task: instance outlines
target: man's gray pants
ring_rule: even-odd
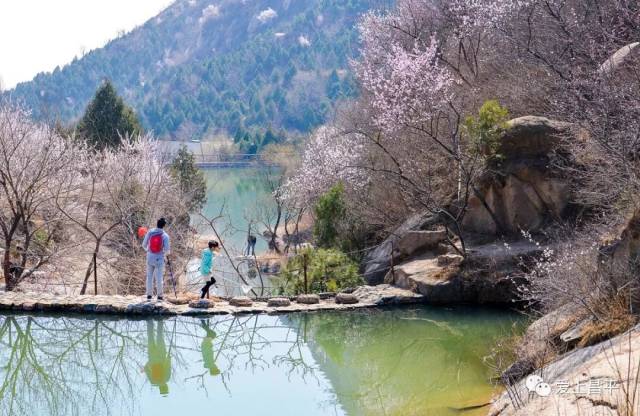
[[[147,263],[146,288],[146,296],[153,296],[153,286],[154,278],[155,276],[156,287],[156,291],[158,296],[163,296],[163,284],[164,262],[163,257],[158,259],[148,260]]]

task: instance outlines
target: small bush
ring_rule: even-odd
[[[477,117],[470,116],[465,119],[464,124],[464,130],[469,137],[473,150],[479,154],[484,155],[488,163],[495,163],[500,161],[504,157],[499,152],[500,139],[506,128],[509,117],[509,113],[508,109],[500,105],[498,101],[494,100],[488,100],[481,106]]]
[[[637,323],[638,318],[631,313],[631,308],[629,304],[629,298],[623,295],[619,295],[615,297],[599,304],[597,310],[598,314],[602,318],[599,320],[594,320],[583,329],[579,346],[583,347],[596,344],[602,341],[609,339],[626,331],[632,327]]]
[[[365,247],[375,245],[374,228],[363,220],[362,212],[358,206],[353,209],[342,183],[338,183],[320,197],[314,207],[315,221],[313,231],[314,239],[318,247],[336,249],[346,253],[353,261],[360,262],[366,252]]]
[[[339,236],[339,223],[346,212],[346,208],[344,200],[344,186],[339,182],[318,199],[317,203],[314,207],[315,221],[313,232],[315,238],[318,246],[326,248],[334,247]]]
[[[331,292],[357,286],[363,283],[362,277],[358,274],[357,264],[351,260],[343,253],[334,249],[305,249],[298,255],[290,259],[281,274],[282,278],[280,292],[285,294],[316,293],[331,291]],[[304,268],[305,260],[307,265],[307,280],[308,290],[305,291],[304,276]]]

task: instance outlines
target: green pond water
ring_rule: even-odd
[[[269,181],[277,177],[277,170],[260,164],[245,166],[207,168],[203,169],[207,185],[207,202],[202,211],[203,215],[209,219],[216,218],[214,225],[230,257],[223,253],[215,259],[214,271],[219,284],[212,293],[222,296],[244,295],[248,292],[241,287],[255,287],[258,294],[267,295],[274,290],[273,279],[266,274],[253,278],[246,275],[251,262],[241,256],[246,246],[247,233],[250,223],[252,233],[258,237],[255,250],[258,255],[267,250],[267,242],[261,233],[266,229],[263,223],[266,218],[273,224],[274,203]],[[198,273],[200,253],[195,253],[187,268],[187,281],[196,285],[201,285],[202,276]],[[192,224],[201,234],[217,239],[209,223],[198,215],[193,215]],[[240,281],[231,262],[245,275],[245,282]]]
[[[17,315],[0,315],[0,415],[252,415],[468,415],[485,414],[487,410],[460,413],[456,408],[486,402],[496,390],[489,381],[491,372],[484,360],[497,339],[509,335],[523,323],[518,315],[488,309],[408,307],[403,308],[274,316],[219,316],[203,319],[188,317],[143,320],[111,319],[100,317],[68,317]]]
[[[272,168],[256,165],[258,166],[214,168],[203,169],[207,184],[207,203],[203,209],[203,214],[209,218],[223,216],[215,222],[221,236],[230,249],[239,252],[244,248],[249,222],[253,221],[252,229],[254,233],[263,231],[264,227],[257,220],[267,217],[270,209],[274,205],[268,180],[266,175]],[[204,234],[211,234],[212,230],[208,224],[200,219],[193,217],[199,231]],[[256,251],[266,250],[268,244],[259,237]]]

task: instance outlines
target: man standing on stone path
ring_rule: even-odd
[[[143,239],[142,246],[147,253],[146,295],[148,300],[151,300],[153,293],[153,284],[155,279],[157,297],[158,301],[163,301],[163,277],[165,256],[170,255],[170,239],[168,235],[164,230],[166,223],[165,218],[160,218],[157,222],[157,227],[148,232]]]

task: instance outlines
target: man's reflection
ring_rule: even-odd
[[[203,360],[203,367],[209,370],[210,375],[215,376],[219,375],[220,371],[215,363],[215,358],[213,348],[213,341],[216,337],[216,333],[210,328],[208,320],[201,319],[201,325],[204,330],[206,334],[202,341],[201,345],[201,349]]]
[[[148,361],[145,367],[145,371],[150,383],[154,386],[158,386],[160,394],[165,395],[169,394],[168,382],[171,375],[171,358],[165,346],[163,320],[157,321],[157,331],[154,335],[154,320],[147,320]]]

